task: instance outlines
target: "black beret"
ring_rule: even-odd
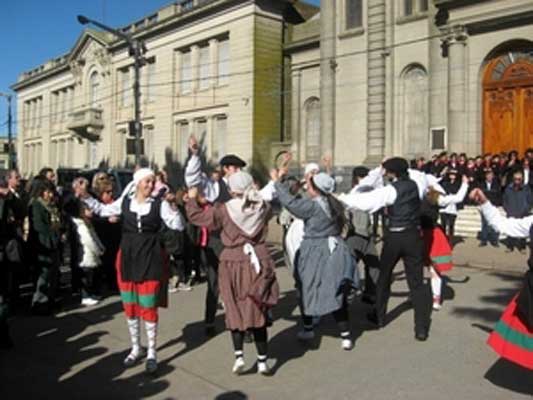
[[[246,162],[239,158],[238,156],[230,154],[223,157],[220,161],[220,165],[225,166],[233,166],[241,168],[243,168],[246,166]]]
[[[353,168],[352,175],[354,177],[360,177],[362,178],[367,176],[369,172],[369,170],[367,167],[363,166],[355,166],[357,167]]]
[[[408,161],[404,159],[399,157],[394,157],[387,160],[383,163],[383,168],[388,171],[394,173],[398,175],[406,174],[409,167]]]

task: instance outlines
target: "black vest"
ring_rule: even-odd
[[[387,209],[387,213],[389,220],[389,229],[394,228],[409,228],[418,227],[420,220],[420,213],[421,201],[419,197],[418,187],[415,182],[407,178],[403,178],[393,182],[392,185],[395,189],[397,193],[397,197],[393,205],[389,206]]]
[[[147,215],[137,218],[137,214],[130,210],[131,198],[125,197],[122,203],[122,238],[120,247],[122,252],[121,257],[121,271],[123,281],[128,281],[141,282],[147,280],[161,280],[163,277],[163,264],[162,247],[160,239],[160,232],[162,225],[162,220],[160,216],[161,201],[156,199],[152,202],[150,211]]]
[[[225,203],[232,199],[232,197],[230,193],[227,185],[225,181],[222,178],[218,181],[219,185],[219,193],[217,198],[214,203]]]

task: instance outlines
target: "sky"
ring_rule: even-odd
[[[24,71],[34,68],[50,59],[70,51],[84,28],[75,19],[79,13],[114,27],[121,27],[150,14],[164,6],[173,2],[172,0],[0,0],[0,54],[2,55],[0,63],[0,92],[11,93],[10,86],[15,83],[19,74]],[[0,136],[7,136],[7,102],[5,98],[0,97]],[[319,0],[305,0],[318,6]],[[12,118],[16,120],[15,109]],[[16,125],[12,131],[16,132]]]

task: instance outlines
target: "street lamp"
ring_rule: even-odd
[[[14,166],[13,148],[12,143],[12,95],[10,94],[0,92],[0,97],[6,97],[8,104],[8,122],[7,120],[8,128],[8,169],[12,169]]]
[[[79,14],[77,17],[78,22],[83,25],[91,24],[113,34],[114,35],[125,41],[128,46],[129,55],[134,58],[134,82],[133,86],[134,96],[134,119],[135,143],[135,163],[140,166],[141,152],[141,135],[142,129],[140,111],[140,68],[145,62],[143,55],[146,51],[144,43],[121,31],[110,27]]]

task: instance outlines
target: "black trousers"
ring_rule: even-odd
[[[414,228],[399,232],[388,232],[384,239],[384,243],[381,256],[381,268],[377,284],[376,303],[376,310],[378,318],[384,320],[387,310],[387,306],[390,296],[393,270],[400,259],[404,262],[406,278],[411,295],[414,311],[415,329],[425,329],[429,328],[431,308],[431,295],[429,286],[424,283],[423,274],[423,260],[424,244],[420,233],[418,229]]]
[[[100,272],[101,267],[87,268],[83,267],[79,267],[81,274],[81,292],[82,298],[88,298],[99,295],[100,290],[101,270]]]
[[[201,260],[206,269],[207,285],[207,290],[205,304],[205,322],[208,326],[214,323],[218,305],[219,292],[218,281],[218,269],[219,261],[216,252],[211,247],[207,247],[201,249]]]
[[[375,296],[376,292],[376,285],[379,278],[380,265],[380,261],[377,255],[369,254],[364,254],[360,251],[356,251],[357,261],[362,260],[364,265],[365,277],[365,281],[364,294],[368,296]]]
[[[441,220],[441,224],[443,228],[445,233],[450,240],[454,237],[455,225],[457,215],[453,214],[443,213],[440,214]]]

